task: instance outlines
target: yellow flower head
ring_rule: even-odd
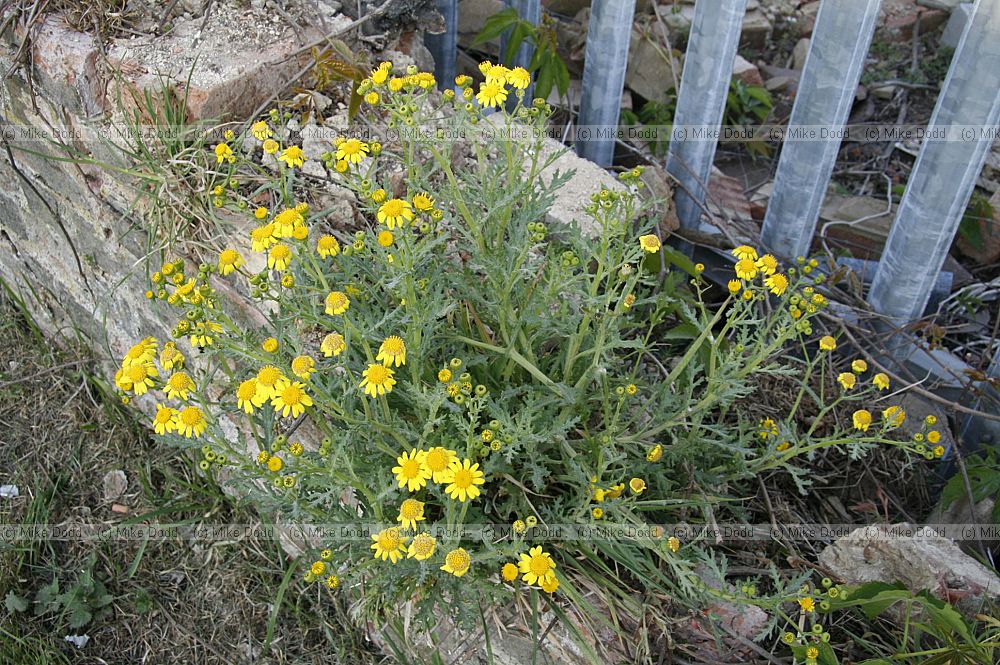
[[[156,412],[153,419],[153,424],[155,433],[162,435],[168,434],[174,431],[177,427],[176,418],[177,412],[175,409],[158,404]]]
[[[200,408],[193,406],[188,406],[177,413],[177,420],[176,429],[179,434],[183,434],[186,438],[199,437],[203,434],[207,427],[207,420],[205,414]]]
[[[414,214],[411,205],[407,200],[393,198],[386,201],[381,206],[377,212],[377,218],[380,223],[385,223],[390,230],[409,222],[413,220]]]
[[[428,559],[434,554],[437,543],[436,539],[431,535],[427,533],[421,533],[415,536],[408,549],[407,554],[407,558],[414,558],[418,561],[422,561]]]
[[[836,340],[831,336],[827,335],[822,337],[819,341],[819,349],[826,351],[831,351],[836,349],[837,345]]]
[[[777,270],[778,264],[777,260],[772,254],[765,254],[756,261],[756,264],[759,269],[764,275],[769,276],[774,275]]]
[[[244,262],[242,257],[236,250],[229,248],[221,252],[218,259],[218,270],[221,275],[227,276],[242,266]]]
[[[138,343],[132,346],[123,358],[122,366],[127,367],[133,364],[146,364],[152,361],[156,357],[157,341],[154,337],[147,337]],[[163,348],[165,353],[169,345],[173,345],[169,341]],[[164,369],[170,369],[165,366]]]
[[[906,415],[904,410],[899,405],[892,405],[882,411],[882,418],[887,427],[892,428],[896,428],[901,426],[905,420]],[[930,440],[929,435],[927,440]]]
[[[269,223],[255,228],[251,232],[250,236],[251,238],[252,250],[256,252],[263,252],[275,242],[274,225]]]
[[[284,150],[278,158],[278,160],[283,162],[290,168],[303,166],[306,158],[300,146],[290,146]]]
[[[306,393],[304,384],[300,382],[296,382],[285,385],[272,399],[271,404],[277,413],[280,413],[284,417],[297,417],[303,413],[306,407],[314,405],[311,397]]]
[[[740,292],[742,288],[742,282],[738,279],[728,281],[727,287],[730,294],[736,294]]]
[[[504,581],[511,582],[517,579],[519,572],[517,565],[509,562],[504,564],[501,570],[501,575]]]
[[[784,274],[776,273],[769,276],[765,279],[765,286],[769,289],[772,294],[779,296],[785,293],[789,284],[787,277]]]
[[[169,399],[177,399],[186,400],[190,391],[194,391],[195,383],[188,373],[182,371],[173,373],[167,380],[164,387],[164,391]]]
[[[262,141],[269,139],[272,135],[272,131],[267,122],[263,120],[261,120],[254,123],[251,127],[251,133],[257,140]]]
[[[797,600],[803,613],[812,613],[815,609],[815,600],[811,597],[807,596]]]
[[[408,491],[414,492],[426,486],[427,482],[431,477],[432,473],[425,463],[425,452],[412,449],[408,452],[404,452],[396,459],[398,466],[392,468],[392,472],[396,477],[400,488],[406,487]]]
[[[262,147],[263,151],[267,154],[273,155],[277,153],[280,148],[280,146],[278,142],[271,138],[268,138],[263,142]]]
[[[215,145],[215,153],[217,160],[217,165],[226,162],[231,163],[235,161],[235,156],[229,145],[225,143]]]
[[[858,374],[865,372],[868,368],[867,362],[862,359],[856,359],[851,363],[852,371]]]
[[[355,138],[351,138],[342,142],[338,147],[335,154],[336,159],[346,161],[354,164],[359,163],[368,155],[369,147],[367,143]]]
[[[393,370],[381,364],[369,364],[367,369],[362,372],[363,378],[359,387],[364,389],[364,393],[373,397],[391,392],[396,383]]]
[[[752,262],[756,262],[758,258],[757,250],[752,247],[744,245],[742,245],[733,249],[731,253],[738,260],[748,260]]]
[[[675,537],[670,537],[667,541],[667,545],[671,552],[675,553],[680,550],[681,543],[679,539]]]
[[[382,230],[384,231],[379,232],[376,239],[378,243],[381,247],[387,248],[392,246],[394,242],[395,238],[393,232],[386,230]]]
[[[305,379],[310,378],[310,375],[315,372],[315,361],[311,356],[305,355],[299,355],[292,360],[291,367],[294,374],[300,378]]]
[[[374,553],[374,558],[384,560],[389,560],[394,564],[402,558],[406,553],[406,542],[407,538],[402,535],[398,527],[391,527],[371,536],[374,543],[370,546]]]
[[[456,457],[456,451],[447,449],[442,447],[433,447],[426,451],[424,458],[424,463],[431,472],[433,482],[438,483],[450,482],[450,467],[453,461]]]
[[[527,554],[521,553],[518,566],[519,570],[522,574],[522,580],[531,585],[540,584],[550,577],[554,577],[556,565],[549,553],[544,552],[540,545],[530,549]]]
[[[508,72],[506,77],[507,83],[511,85],[514,89],[522,90],[526,89],[531,83],[531,75],[527,70],[521,67],[515,67]]]
[[[872,382],[875,387],[880,390],[885,390],[889,388],[890,384],[889,377],[884,373],[877,373],[873,378]]]
[[[290,382],[278,368],[272,365],[266,365],[259,370],[255,378],[257,387],[257,399],[262,402],[270,400],[277,396]]]
[[[463,502],[477,498],[481,492],[477,486],[485,483],[484,474],[479,468],[479,463],[473,463],[468,458],[460,462],[455,458],[450,467],[444,482],[448,483],[445,491],[452,499]]]
[[[340,246],[338,241],[333,235],[324,235],[317,238],[316,250],[318,255],[324,258],[331,257],[336,257],[340,252]]]
[[[554,574],[549,577],[544,579],[541,584],[542,590],[549,594],[553,594],[558,589],[559,585],[558,580]]]
[[[837,380],[845,390],[849,390],[853,388],[856,384],[857,379],[855,374],[849,372],[845,372],[838,375]]]
[[[443,383],[447,383],[451,381],[453,375],[450,369],[445,368],[438,371],[438,378],[439,382]]]
[[[869,411],[862,409],[854,412],[852,417],[853,425],[857,430],[863,431],[867,431],[872,421],[872,416]]]
[[[504,83],[500,81],[487,79],[488,80],[480,85],[480,89],[476,97],[479,104],[485,108],[501,107],[507,99],[508,94],[506,89]]]
[[[445,564],[439,569],[459,577],[463,576],[470,569],[471,563],[471,558],[468,552],[463,548],[456,548],[447,553],[445,560]]]
[[[397,367],[406,364],[406,347],[404,341],[399,337],[394,335],[386,338],[380,346],[376,359],[387,367]]]
[[[637,495],[641,494],[646,488],[646,484],[644,480],[640,478],[632,478],[629,482],[629,487],[632,492]]]
[[[347,348],[346,342],[343,336],[338,333],[334,332],[325,336],[320,345],[320,349],[325,357],[337,356]]]
[[[283,271],[287,269],[292,259],[292,252],[290,247],[283,243],[278,243],[271,248],[268,254],[267,262],[268,268],[278,271]]]
[[[384,60],[377,68],[372,70],[370,76],[373,83],[378,86],[385,84],[392,70],[392,63]]]
[[[941,438],[941,433],[936,430],[932,430],[927,433],[926,437],[929,443],[936,444],[940,442]]]
[[[434,207],[434,199],[428,194],[423,192],[417,194],[412,197],[412,204],[415,209],[420,212],[428,212]]]
[[[236,393],[238,407],[248,414],[252,414],[255,408],[259,408],[265,402],[258,390],[256,378],[250,378],[240,383]]]
[[[661,444],[655,444],[647,453],[646,457],[647,461],[652,462],[658,462],[662,457],[663,449]]]
[[[325,300],[325,312],[329,315],[340,315],[347,311],[350,305],[350,301],[346,294],[340,291],[333,291],[328,294]]]
[[[658,237],[652,234],[644,235],[639,238],[640,245],[643,250],[648,253],[657,253],[661,248],[661,243]]]
[[[416,529],[418,521],[422,521],[425,519],[424,514],[424,503],[418,500],[410,498],[403,501],[400,507],[397,519],[401,524],[403,528]]]
[[[734,270],[737,277],[742,280],[752,280],[758,275],[758,269],[756,263],[749,259],[739,259],[734,266]]]

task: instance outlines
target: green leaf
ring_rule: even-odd
[[[85,606],[78,604],[71,610],[68,621],[69,627],[72,629],[77,629],[85,626],[91,621],[92,615],[89,609]]]
[[[508,65],[512,63],[519,47],[523,43],[530,33],[531,27],[529,23],[522,21],[518,21],[508,37],[506,50],[503,56],[504,63]]]
[[[8,611],[12,613],[26,611],[29,605],[29,601],[25,598],[18,596],[12,591],[9,590],[5,598],[5,605]]]
[[[516,10],[512,8],[508,8],[490,17],[485,23],[483,28],[473,41],[473,46],[490,41],[497,38],[504,32],[514,23],[520,20],[519,16]]]
[[[552,53],[552,60],[555,71],[555,76],[556,84],[561,95],[565,96],[569,90],[570,76],[566,64],[558,54]]]
[[[537,51],[543,53],[538,71],[535,87],[535,96],[543,99],[547,99],[554,85],[554,74],[550,65],[550,57],[547,51]]]

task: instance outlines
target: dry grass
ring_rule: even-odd
[[[374,663],[382,660],[352,626],[342,605],[316,587],[301,589],[296,569],[275,613],[271,612],[292,562],[285,557],[276,541],[249,538],[233,542],[187,541],[47,541],[0,545],[0,597],[24,598],[30,606],[22,613],[0,606],[0,663],[94,662],[115,663]],[[192,461],[174,449],[154,448],[146,435],[117,404],[104,398],[96,364],[81,348],[59,349],[44,339],[8,298],[0,299],[0,330],[5,341],[0,351],[0,484],[17,484],[21,497],[0,500],[0,523],[83,523],[107,526],[143,516],[150,521],[199,524],[260,523],[252,509],[236,505],[212,483],[196,475]],[[61,592],[71,587],[92,556],[92,569],[113,598],[108,615],[74,631],[60,612],[35,615],[37,590],[58,578]],[[124,470],[129,488],[119,497],[105,496],[102,479],[109,470]],[[88,633],[92,641],[81,651],[63,641],[63,635]],[[126,516],[113,510],[114,504],[128,507]]]

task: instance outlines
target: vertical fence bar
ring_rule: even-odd
[[[800,84],[797,91],[786,138],[782,147],[772,195],[762,228],[762,244],[778,255],[792,257],[807,254],[841,143],[839,139],[813,137],[808,128],[823,127],[840,130],[847,119],[878,19],[881,0],[840,0],[821,3]]]
[[[702,0],[695,4],[695,13],[690,33],[674,121],[675,130],[670,142],[667,169],[680,183],[681,188],[675,195],[678,216],[684,228],[697,228],[700,224],[701,211],[717,145],[716,141],[692,136],[683,128],[711,126],[718,127],[722,122],[731,80],[733,64],[739,41],[747,0]]]
[[[933,285],[946,257],[1000,122],[1000,0],[977,0],[970,20],[957,48],[927,130],[927,134],[910,177],[869,293],[869,301],[874,309],[901,325],[920,318],[925,308]],[[938,139],[938,132],[948,135]]]
[[[635,6],[635,0],[594,0],[591,7],[591,15],[587,39],[576,145],[577,153],[603,167],[609,167],[613,160],[615,143],[614,134],[617,130]]]
[[[456,74],[457,40],[457,23],[458,15],[457,0],[437,0],[437,6],[444,19],[445,31],[440,34],[426,34],[425,39],[425,44],[431,53],[435,63],[435,75],[439,89],[453,88]]]

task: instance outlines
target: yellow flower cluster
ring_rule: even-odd
[[[478,463],[474,463],[469,459],[460,459],[455,451],[440,447],[434,447],[427,450],[412,449],[397,456],[397,465],[391,469],[401,489],[405,487],[409,492],[415,492],[425,487],[430,481],[444,486],[445,493],[454,500],[461,502],[477,499],[481,492],[478,486],[485,483],[484,475]]]

